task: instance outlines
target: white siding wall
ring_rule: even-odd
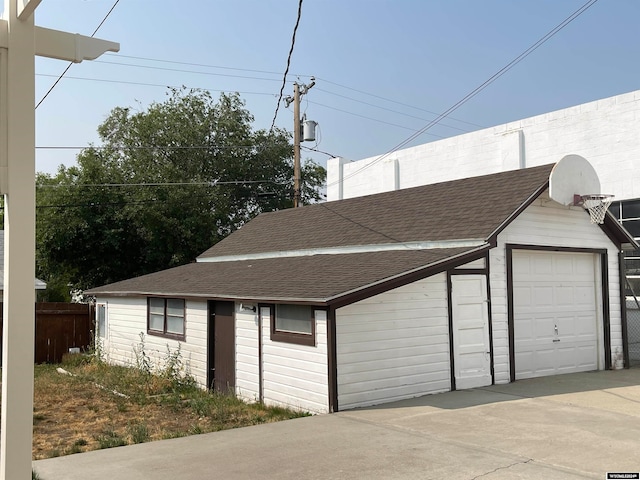
[[[553,112],[397,151],[384,160],[364,169],[363,167],[375,161],[377,156],[350,163],[340,158],[328,160],[327,197],[329,201],[404,188],[558,162],[564,156],[571,153],[581,155],[593,165],[599,176],[602,186],[602,192],[615,194],[617,200],[640,198],[640,169],[636,167],[640,152],[640,90],[625,94]]]
[[[115,364],[126,365],[136,365],[136,356],[134,350],[140,343],[140,333],[144,332],[144,350],[152,358],[156,365],[162,366],[167,354],[167,347],[174,353],[180,344],[182,358],[189,371],[201,386],[206,386],[207,314],[207,301],[186,301],[186,341],[183,342],[147,334],[147,298],[139,298],[122,297],[114,298],[102,298],[98,297],[96,302],[106,304],[107,326],[107,337],[104,341],[104,354],[107,361]]]
[[[485,258],[482,258],[468,263],[461,266],[457,267],[457,269],[483,269],[486,267],[486,263]]]
[[[180,343],[183,360],[188,366],[190,372],[202,387],[206,387],[207,349],[207,301],[186,301],[186,341],[182,342],[146,334],[147,298],[98,298],[96,302],[106,304],[107,326],[107,336],[103,343],[104,354],[108,362],[124,365],[136,365],[135,349],[140,344],[140,332],[144,332],[145,351],[157,365],[162,366],[169,346],[173,353]],[[263,385],[264,403],[274,405],[280,405],[316,413],[328,412],[327,319],[326,311],[318,309],[315,313],[316,329],[316,346],[304,346],[281,342],[273,342],[270,338],[270,324],[268,320],[263,323]],[[254,401],[259,400],[258,314],[250,311],[241,311],[237,302],[235,312],[235,329],[236,393],[245,400]]]
[[[328,377],[327,354],[327,315],[325,310],[315,310],[316,346],[306,346],[287,343],[270,341],[270,325],[268,321],[264,321],[262,326],[263,344],[263,394],[265,403],[285,406],[315,413],[323,413],[328,412]]]
[[[450,390],[450,369],[446,275],[439,274],[336,310],[338,398],[339,410],[376,404]]]
[[[509,383],[509,371],[508,326],[507,315],[506,253],[505,244],[549,245],[555,246],[608,249],[609,290],[611,333],[612,364],[617,368],[621,368],[622,348],[621,319],[618,260],[618,251],[599,227],[590,223],[586,212],[579,207],[563,207],[546,198],[539,198],[499,235],[497,247],[490,251],[490,273],[491,299],[495,376],[496,383]],[[598,298],[598,309],[601,322],[602,299]],[[595,281],[599,290],[601,282],[599,276]]]
[[[236,339],[235,351],[236,363],[236,394],[245,400],[250,401],[259,401],[259,369],[258,346],[258,314],[250,311],[242,311],[239,309],[240,303],[236,303],[236,315],[235,319]]]

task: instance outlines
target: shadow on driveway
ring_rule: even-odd
[[[357,409],[357,411],[419,407],[424,411],[424,407],[431,407],[435,409],[460,409],[500,402],[504,402],[527,398],[537,398],[557,396],[561,399],[568,395],[601,390],[612,396],[621,396],[614,391],[619,388],[640,385],[640,367],[631,369],[611,371],[595,371],[573,374],[568,374],[521,380],[511,383],[423,396],[391,403]],[[640,403],[640,399],[622,396],[625,400]]]

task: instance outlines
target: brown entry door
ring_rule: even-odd
[[[224,393],[234,393],[235,385],[235,351],[234,302],[216,301],[208,301],[209,315],[208,333],[208,385],[215,390]]]

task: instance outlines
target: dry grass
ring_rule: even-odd
[[[305,415],[297,412],[255,404],[246,404],[232,397],[201,391],[189,380],[148,375],[134,368],[115,367],[96,362],[85,363],[75,361],[66,363],[63,367],[77,376],[62,375],[56,371],[56,365],[39,365],[35,367],[33,433],[33,459],[40,459],[123,445],[209,432],[287,419]],[[112,390],[126,394],[128,398],[115,395]]]

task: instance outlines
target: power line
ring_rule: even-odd
[[[316,102],[307,100],[308,103],[344,113],[362,118],[380,123],[415,132],[419,131],[413,128],[398,124],[377,119],[363,115],[351,112],[335,107],[333,107]],[[439,138],[443,138],[445,137],[435,134],[429,133],[429,135]]]
[[[271,132],[274,128],[277,116],[282,99],[287,77],[294,48],[295,45],[296,33],[300,22],[303,0],[299,0],[297,16],[296,22],[293,31],[290,50],[288,55],[287,60],[285,71],[283,77],[282,85],[280,90],[272,124],[269,131]]]
[[[386,101],[410,108],[428,113],[434,115],[439,115],[439,113],[418,107],[414,105],[409,104],[401,102],[368,92],[334,82],[323,78],[317,77],[317,80],[327,83],[368,96]],[[481,128],[486,128],[486,126],[466,121],[452,117],[448,117],[449,119],[476,127]]]
[[[197,67],[219,69],[276,75],[280,73],[273,71],[206,64],[145,57],[107,53],[105,56],[112,56],[112,57],[163,63]],[[322,78],[321,80],[330,84],[359,93],[403,106],[435,115],[438,115],[438,113],[378,95],[364,91]],[[381,109],[421,120],[426,120],[426,119],[383,107],[367,102],[326,90],[318,88],[317,90],[336,96]],[[486,126],[454,118],[449,116],[450,119],[476,127],[481,128],[485,128]],[[303,77],[310,78],[312,75],[304,74],[292,74],[287,76]],[[464,131],[469,131],[448,125],[447,127]],[[184,71],[188,73],[204,73],[195,71]],[[97,61],[94,63],[108,63],[103,61]]]
[[[134,56],[108,53],[104,56],[110,56],[118,58],[122,58],[179,65],[247,72],[277,75],[278,72],[273,71],[226,66],[170,60],[157,58]],[[365,95],[396,104],[435,115],[439,113],[377,95],[322,78],[321,80],[327,83]],[[323,89],[318,88],[316,89],[325,93],[384,110],[403,115],[413,118],[426,121],[426,119],[408,114],[343,95]],[[450,119],[476,127],[481,128],[486,128],[486,126],[466,121],[449,116]],[[114,62],[96,61],[93,63],[110,63],[119,65],[144,67],[143,65],[133,64],[126,64]],[[188,70],[178,70],[166,69],[172,71],[206,74],[205,72],[201,72]],[[312,75],[302,74],[289,74],[286,76],[305,77],[310,78]],[[442,125],[450,128],[468,132],[466,130],[449,125]],[[239,77],[245,78],[262,80],[262,77]]]
[[[156,84],[119,80],[115,80],[83,77],[65,76],[64,80],[76,80],[123,84],[141,86],[145,86],[165,88],[174,88],[178,89],[183,87],[183,85],[176,85]],[[236,93],[244,94],[259,95],[276,96],[276,93],[259,92],[237,91]],[[225,92],[229,90],[212,89],[201,87],[187,87],[210,92]],[[58,77],[58,75],[44,74],[36,74],[36,76],[49,77]]]
[[[235,67],[224,66],[207,64],[178,61],[154,58],[133,56],[118,54],[108,54],[105,56],[112,56],[118,58],[127,58],[131,59],[155,62],[199,67],[208,68],[212,68],[228,70],[241,71],[256,73],[279,75],[279,72],[270,71]],[[297,77],[310,77],[310,75],[292,74]]]
[[[84,149],[107,150],[197,150],[220,149],[252,149],[258,146],[263,147],[267,145],[261,144],[263,145],[232,145],[220,146],[216,145],[202,146],[177,146],[163,145],[141,146],[108,146],[103,145],[99,146],[92,145],[82,146],[36,146],[35,149],[52,150],[80,150]]]
[[[195,74],[211,76],[219,76],[231,78],[249,79],[253,80],[268,81],[279,81],[278,79],[261,77],[227,74],[220,73],[199,71],[193,70],[177,69],[147,65],[134,64],[128,63],[97,60],[92,63],[95,63],[123,66],[128,67],[149,69],[174,72]]]
[[[35,185],[39,188],[50,188],[73,187],[129,187],[133,186],[138,187],[180,186],[208,186],[213,187],[221,185],[233,185],[256,184],[265,184],[286,185],[290,182],[278,182],[271,180],[239,180],[235,181],[223,181],[201,182],[172,182],[128,183],[112,183],[90,184],[45,184]]]
[[[326,90],[319,88],[317,90],[328,94],[366,105],[383,110],[415,119],[423,121],[430,121],[424,118],[416,116],[388,108],[373,104],[374,103],[367,102]],[[440,126],[449,128],[467,133],[469,132],[469,130],[441,123]]]
[[[185,70],[117,62],[101,61],[94,61],[94,63],[99,63],[123,66],[137,68],[143,68],[166,71],[196,74],[265,81],[277,81],[277,79],[271,79],[267,78],[196,71],[192,70]],[[93,81],[99,82],[124,84],[140,86],[149,86],[163,88],[180,88],[184,85],[177,86],[136,82],[121,80],[116,80],[82,77],[74,77],[66,76],[65,79]],[[425,121],[426,119],[384,107],[326,90],[318,89],[322,92],[376,108],[412,118]],[[338,108],[316,103],[318,105],[363,118],[414,131],[416,130],[400,125],[380,120],[343,110]],[[277,94],[262,92],[238,92],[236,93],[262,95],[277,96]],[[464,132],[468,132],[468,130],[446,124],[440,124],[441,126]],[[213,92],[225,92],[226,90],[203,88],[205,87],[188,87]],[[49,77],[58,77],[57,83],[62,79],[58,75],[36,74],[36,76]],[[182,62],[165,61],[169,63],[186,63]],[[444,138],[443,136],[437,135],[432,135],[438,138]],[[248,69],[236,69],[238,70],[257,71]],[[132,57],[135,58],[144,58],[142,57]]]
[[[73,64],[71,61],[69,64],[58,78],[45,94],[40,101],[36,104],[35,108],[36,110],[48,96],[64,76]],[[93,38],[95,35],[108,18],[119,2],[121,0],[116,0],[113,5],[91,35]]]
[[[300,147],[308,151],[311,151],[323,154],[333,158],[339,157],[336,155],[317,149],[318,148],[307,147],[303,145]]]
[[[81,204],[69,204],[47,205],[36,205],[35,209],[58,208],[92,208],[106,206],[113,206],[136,205],[147,204],[154,203],[160,201],[160,199],[148,199],[150,200],[136,201],[108,202],[92,202]]]
[[[105,22],[115,8],[119,2],[121,0],[116,0],[114,4],[111,8],[107,13],[103,19],[96,28],[91,35],[91,37],[94,37],[95,35]]]
[[[577,10],[519,55],[470,92],[418,131],[373,161],[354,171],[337,181],[327,185],[327,187],[343,182],[347,179],[352,177],[378,163],[409,143],[435,125],[442,119],[452,113],[465,103],[470,100],[520,62],[569,24],[588,9],[595,4],[598,0],[589,0]]]
[[[103,79],[83,77],[72,77],[68,76],[64,79],[71,80],[80,80],[133,85],[142,86],[150,86],[164,88],[180,88],[183,86],[175,86],[116,80]],[[359,114],[320,103],[307,100],[308,103],[316,105],[330,109],[362,118],[415,132],[417,130],[412,128]],[[238,92],[236,93],[258,95],[275,96],[276,94],[261,92],[246,92]],[[213,92],[225,92],[225,90],[220,90],[197,87],[187,87]],[[363,103],[385,110],[393,111],[384,107],[378,107],[372,104],[352,99],[357,102]],[[36,147],[43,149],[67,149],[66,147]],[[54,77],[54,75],[42,74],[36,74],[37,76]],[[407,116],[424,120],[420,118],[394,111],[394,112]],[[437,138],[446,138],[440,135],[429,134]],[[69,147],[68,149],[80,148],[89,148],[87,147]],[[458,129],[450,125],[443,125],[451,128]],[[337,96],[343,96],[338,94],[333,94]],[[462,128],[457,130],[465,131]]]

